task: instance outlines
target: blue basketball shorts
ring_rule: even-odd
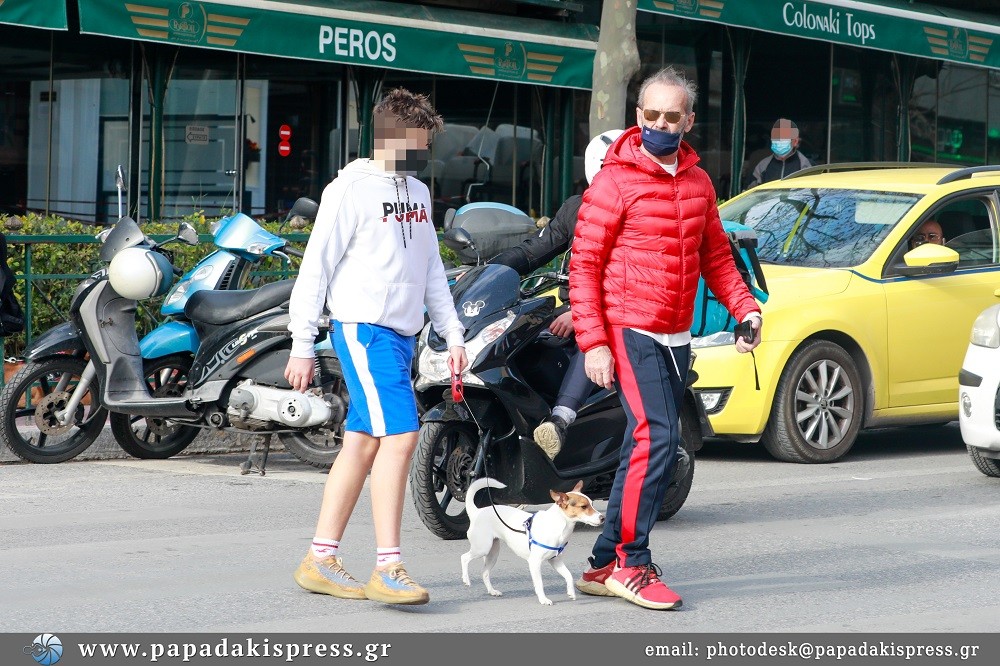
[[[345,427],[347,431],[361,432],[378,437],[418,431],[419,423],[415,397],[411,381],[411,371],[415,342],[415,336],[402,336],[392,329],[367,323],[345,323],[334,321],[333,344],[338,356],[349,393],[350,401]]]

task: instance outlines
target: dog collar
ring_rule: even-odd
[[[533,513],[524,523],[525,532],[529,541],[529,551],[532,544],[545,549],[555,551],[558,555],[564,550],[567,544],[562,545],[557,547],[544,544],[534,540],[531,534],[531,524],[535,516]]]

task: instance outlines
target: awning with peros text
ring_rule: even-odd
[[[9,24],[59,30],[66,30],[68,26],[65,0],[0,0],[0,24]]]
[[[299,0],[215,0],[208,2],[165,0],[79,0],[81,32],[150,41],[268,55],[441,74],[590,89],[597,38],[597,27],[436,7],[391,3],[374,0]]]
[[[973,12],[941,8],[899,0],[752,0],[638,0],[638,10],[667,15],[855,46],[988,67],[1000,67],[1000,29],[992,18]]]

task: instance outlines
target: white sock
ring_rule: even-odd
[[[337,557],[339,546],[339,541],[335,540],[318,538],[313,539],[311,547],[311,552],[316,558],[323,559],[330,557]]]
[[[401,553],[401,549],[398,547],[384,548],[377,548],[377,566],[380,567],[393,563],[402,561]]]
[[[576,417],[577,412],[565,406],[559,406],[553,407],[552,416],[558,416],[564,420],[568,424],[572,424]]]

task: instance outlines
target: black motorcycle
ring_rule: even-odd
[[[464,539],[469,523],[464,508],[466,490],[473,480],[489,475],[507,485],[506,489],[490,491],[496,504],[540,504],[550,501],[549,489],[569,490],[577,480],[584,480],[583,491],[595,500],[606,500],[610,494],[628,419],[616,391],[596,387],[567,431],[566,444],[553,461],[533,442],[533,430],[551,411],[572,352],[571,343],[548,332],[555,310],[555,297],[544,294],[568,280],[564,273],[547,273],[522,280],[514,270],[504,265],[485,265],[470,269],[452,288],[456,308],[466,331],[466,350],[471,364],[463,379],[463,394],[457,403],[453,394],[446,343],[430,325],[424,328],[418,344],[419,373],[414,386],[424,414],[410,474],[411,492],[419,515],[431,532],[444,539]],[[702,436],[713,434],[701,403],[689,388],[681,414],[683,445],[679,447],[671,481],[657,520],[669,519],[682,507],[691,487],[695,463],[693,453],[701,448]]]

